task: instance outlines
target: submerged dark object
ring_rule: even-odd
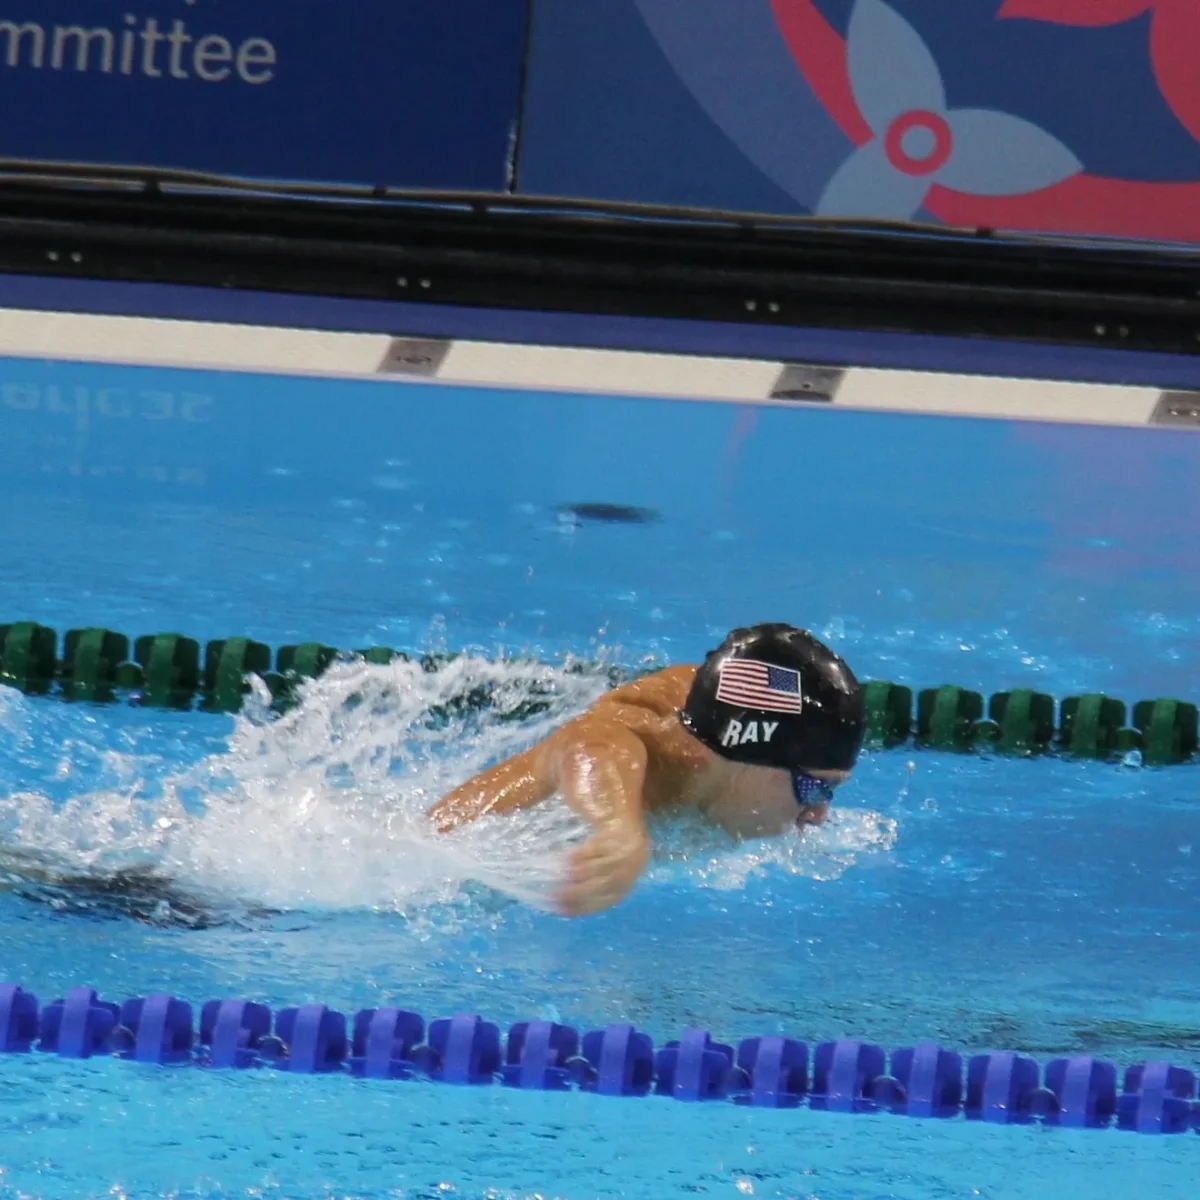
[[[562,514],[569,515],[580,521],[625,524],[644,524],[656,521],[660,518],[656,510],[627,505],[608,503],[590,503],[581,503],[560,505],[558,511]]]
[[[8,891],[34,903],[44,904],[59,912],[102,919],[128,919],[163,927],[203,929],[268,915],[266,910],[245,911],[209,901],[150,867],[127,867],[105,873],[80,869],[28,851],[0,847],[0,892]]]

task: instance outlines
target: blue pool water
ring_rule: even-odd
[[[543,909],[574,824],[556,809],[436,840],[418,815],[443,789],[587,703],[603,680],[562,670],[571,656],[634,667],[694,660],[734,623],[781,619],[808,625],[846,655],[860,676],[979,688],[1103,689],[1128,701],[1161,694],[1192,698],[1200,639],[1200,439],[1179,434],[406,385],[0,361],[1,617],[149,632],[467,651],[439,672],[340,665],[285,719],[90,707],[0,692],[0,974],[49,999],[82,982],[113,998],[164,989],[193,1001],[245,994],[274,1005],[320,1001],[345,1010],[393,1002],[435,1016],[472,1008],[499,1022],[547,1016],[582,1027],[628,1019],[660,1041],[694,1024],[731,1039],[762,1033],[865,1037],[891,1046],[936,1036],[955,1048],[1094,1053],[1127,1065],[1153,1056],[1200,1068],[1194,905],[1200,882],[1196,771],[893,751],[866,756],[832,825],[802,840],[734,846],[687,826],[663,827],[660,857],[629,903],[593,919],[566,923]],[[261,1197],[938,1197],[1190,1193],[1200,1175],[1195,1137],[1168,1138],[596,1098],[134,1067],[19,1057],[0,1059],[0,1197]],[[553,708],[525,725],[469,717],[429,729],[422,714],[484,681],[514,700],[550,688]],[[172,890],[131,917],[94,888],[53,884],[63,873],[96,881],[136,868],[172,878]],[[657,517],[639,525],[576,521],[559,507],[582,502],[640,506]]]

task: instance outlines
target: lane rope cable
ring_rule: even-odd
[[[40,623],[25,621],[0,626],[0,681],[27,694],[98,703],[123,700],[150,707],[231,713],[241,709],[253,675],[263,680],[280,712],[296,703],[297,685],[322,673],[348,653],[315,641],[273,648],[245,636],[200,642],[177,633],[157,633],[133,638],[104,628],[72,629],[62,635]],[[1198,711],[1195,703],[1167,697],[1140,700],[1132,704],[1097,692],[1061,698],[1025,687],[988,695],[952,684],[916,690],[887,680],[866,682],[867,746],[883,749],[904,746],[963,752],[983,750],[1010,755],[1063,754],[1079,758],[1120,759],[1136,752],[1147,767],[1193,762],[1198,750]],[[449,654],[411,654],[383,646],[348,652],[377,665],[410,658],[432,672],[456,656]],[[495,689],[483,685],[452,702],[455,711],[493,707]],[[549,707],[553,689],[547,684],[541,701],[536,691],[522,707],[500,715],[518,720]],[[635,673],[602,664],[574,663],[567,669],[606,674],[613,686],[635,677]]]
[[[40,1007],[36,996],[13,984],[0,984],[0,1053],[16,1055],[40,1051],[73,1061],[108,1055],[139,1062],[230,1069],[273,1068],[299,1074],[343,1073],[381,1081],[423,1078],[443,1083],[559,1091],[582,1090],[610,1096],[644,1097],[652,1093],[682,1101],[724,1100],[763,1107],[800,1107],[844,1113],[890,1112],[910,1117],[967,1119],[995,1124],[1040,1123],[1078,1128],[1112,1128],[1159,1135],[1200,1131],[1200,1108],[1194,1072],[1160,1060],[1131,1065],[1120,1078],[1115,1064],[1088,1056],[1058,1057],[1044,1064],[1018,1052],[982,1053],[967,1058],[932,1041],[892,1050],[852,1039],[809,1044],[777,1035],[745,1038],[736,1046],[714,1041],[707,1029],[691,1028],[656,1049],[648,1035],[625,1023],[587,1031],[545,1020],[517,1021],[502,1035],[499,1026],[469,1012],[429,1021],[414,1011],[388,1007],[359,1010],[348,1022],[346,1014],[317,1003],[277,1010],[243,997],[203,1003],[197,1020],[192,1004],[163,993],[116,1002],[102,1001],[90,987],[73,987],[62,997]]]

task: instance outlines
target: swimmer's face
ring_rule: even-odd
[[[817,824],[824,820],[829,808],[826,801],[797,805],[790,771],[771,767],[731,764],[733,768],[723,796],[712,808],[711,814],[728,832],[741,837],[777,836],[791,828]],[[836,787],[847,779],[849,772],[814,770],[803,772]]]

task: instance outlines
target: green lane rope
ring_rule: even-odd
[[[249,677],[256,675],[267,685],[277,710],[294,706],[299,682],[320,676],[343,652],[319,642],[285,646],[274,652],[266,644],[242,637],[209,641],[205,646],[174,632],[130,638],[102,627],[68,631],[63,637],[61,658],[57,632],[33,621],[0,626],[0,682],[34,695],[55,694],[66,700],[104,703],[126,698],[150,707],[236,712],[250,689]],[[1138,750],[1145,765],[1157,766],[1188,762],[1198,750],[1198,706],[1172,698],[1141,700],[1128,709],[1122,701],[1098,693],[1068,697],[1057,703],[1052,696],[1028,688],[996,693],[985,700],[981,694],[951,684],[919,691],[884,680],[866,683],[867,745],[885,749],[908,744],[958,753],[983,750],[1006,755],[1063,754],[1079,758],[1110,759]],[[427,719],[442,721],[496,706],[495,686],[482,684],[429,710]],[[351,653],[375,664],[414,659],[427,671],[435,671],[456,656],[451,654],[414,656],[390,648],[374,647]],[[520,720],[548,709],[552,689],[547,684],[504,710],[503,719]],[[618,668],[579,665],[574,669],[605,671],[612,687],[634,677]]]

